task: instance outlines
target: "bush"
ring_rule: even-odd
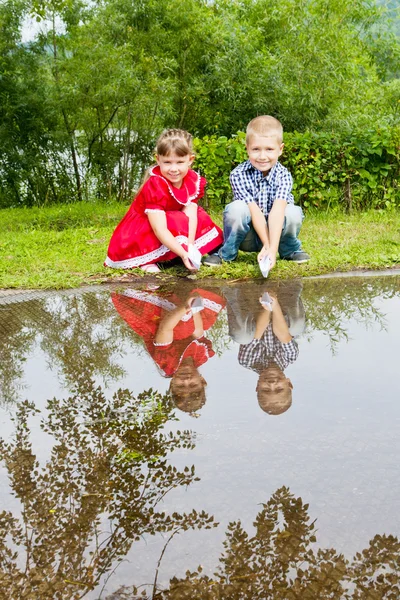
[[[294,180],[293,192],[297,203],[306,208],[313,207],[324,209],[335,206],[343,206],[348,210],[373,208],[390,209],[400,205],[399,167],[400,149],[400,127],[390,129],[386,128],[357,133],[351,136],[323,132],[285,133],[285,149],[281,161],[292,173]],[[206,200],[207,207],[217,208],[232,200],[228,174],[237,165],[247,159],[244,132],[239,132],[229,139],[225,137],[209,136],[195,139],[196,166],[209,182]]]

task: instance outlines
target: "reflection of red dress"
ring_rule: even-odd
[[[121,293],[112,293],[111,297],[115,307],[119,314],[136,333],[142,337],[149,353],[159,368],[163,376],[171,377],[178,368],[184,358],[191,357],[195,366],[199,367],[215,354],[212,348],[211,341],[204,337],[193,339],[194,323],[191,311],[185,314],[174,329],[174,341],[167,345],[157,346],[153,343],[161,320],[164,315],[182,304],[182,300],[173,294],[163,297],[147,291],[129,289]],[[201,296],[205,307],[201,312],[204,332],[210,329],[214,324],[220,312],[225,307],[225,300],[215,293],[200,289],[192,290],[191,294],[197,294]]]
[[[135,268],[146,264],[169,260],[176,258],[176,254],[172,252],[158,240],[151,227],[147,213],[153,211],[162,211],[166,213],[167,227],[181,245],[187,250],[188,218],[182,209],[203,196],[206,183],[205,179],[190,169],[183,181],[181,188],[176,188],[162,176],[158,166],[150,169],[150,177],[145,183],[137,195],[126,214],[113,233],[109,246],[105,265],[116,268]],[[222,229],[215,225],[207,213],[199,206],[195,245],[202,254],[208,253],[223,243]]]

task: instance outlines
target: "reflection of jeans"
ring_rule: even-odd
[[[224,235],[224,243],[220,251],[223,260],[227,261],[231,261],[236,258],[239,249],[248,252],[258,252],[262,249],[262,244],[252,224],[250,212],[247,204],[241,200],[236,200],[227,205],[224,211],[223,217]],[[301,207],[290,204],[286,204],[285,217],[278,249],[279,255],[281,258],[289,256],[292,253],[301,249],[301,243],[297,236],[298,236],[304,216]]]
[[[240,344],[247,344],[253,340],[256,326],[256,318],[261,309],[259,301],[259,298],[266,289],[266,283],[260,284],[241,284],[234,286],[226,286],[222,291],[227,301],[228,326],[230,338]],[[278,283],[278,289],[274,290],[277,296],[291,335],[298,336],[302,334],[305,328],[305,313],[303,304],[301,298],[302,284],[301,280],[296,279],[285,282]]]

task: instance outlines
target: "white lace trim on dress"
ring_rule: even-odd
[[[130,298],[137,299],[162,308],[168,311],[173,311],[176,307],[176,305],[164,298],[159,297],[144,291],[134,290],[129,289],[124,291],[122,295],[126,296]]]
[[[163,176],[153,172],[156,167],[152,167],[149,171],[150,175],[160,178],[167,183],[168,188],[171,195],[178,203],[185,206],[189,205],[192,201],[198,197],[200,190],[200,183],[201,179],[199,174],[195,172],[197,179],[195,183],[196,187],[195,193],[189,196],[186,202],[183,202],[176,197],[173,191],[173,187],[171,186],[169,181]]]
[[[148,263],[155,262],[170,251],[165,245],[161,245],[160,247],[146,254],[128,259],[119,261],[113,261],[107,256],[105,261],[105,265],[114,268],[119,268],[126,269],[139,267]],[[194,244],[197,249],[200,249],[205,246],[219,235],[218,231],[215,226],[211,230],[196,240]],[[187,244],[188,240],[187,236],[177,236],[175,239],[182,245],[183,243]]]
[[[161,209],[157,208],[153,209],[147,208],[149,209],[145,209],[144,211],[146,214],[152,212],[160,212],[165,213],[165,210],[163,209]]]
[[[202,297],[204,306],[214,312],[218,313],[221,311],[222,307],[223,306],[211,300],[204,298],[203,299]]]

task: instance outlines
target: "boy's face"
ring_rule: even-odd
[[[290,407],[292,400],[292,391],[293,387],[291,382],[277,366],[271,365],[260,373],[258,383],[256,388],[258,401],[263,410],[271,414],[279,414],[285,411]]]
[[[283,151],[283,143],[280,143],[276,135],[264,136],[253,134],[250,137],[246,145],[248,156],[251,163],[254,167],[264,173],[266,173],[274,167]]]

